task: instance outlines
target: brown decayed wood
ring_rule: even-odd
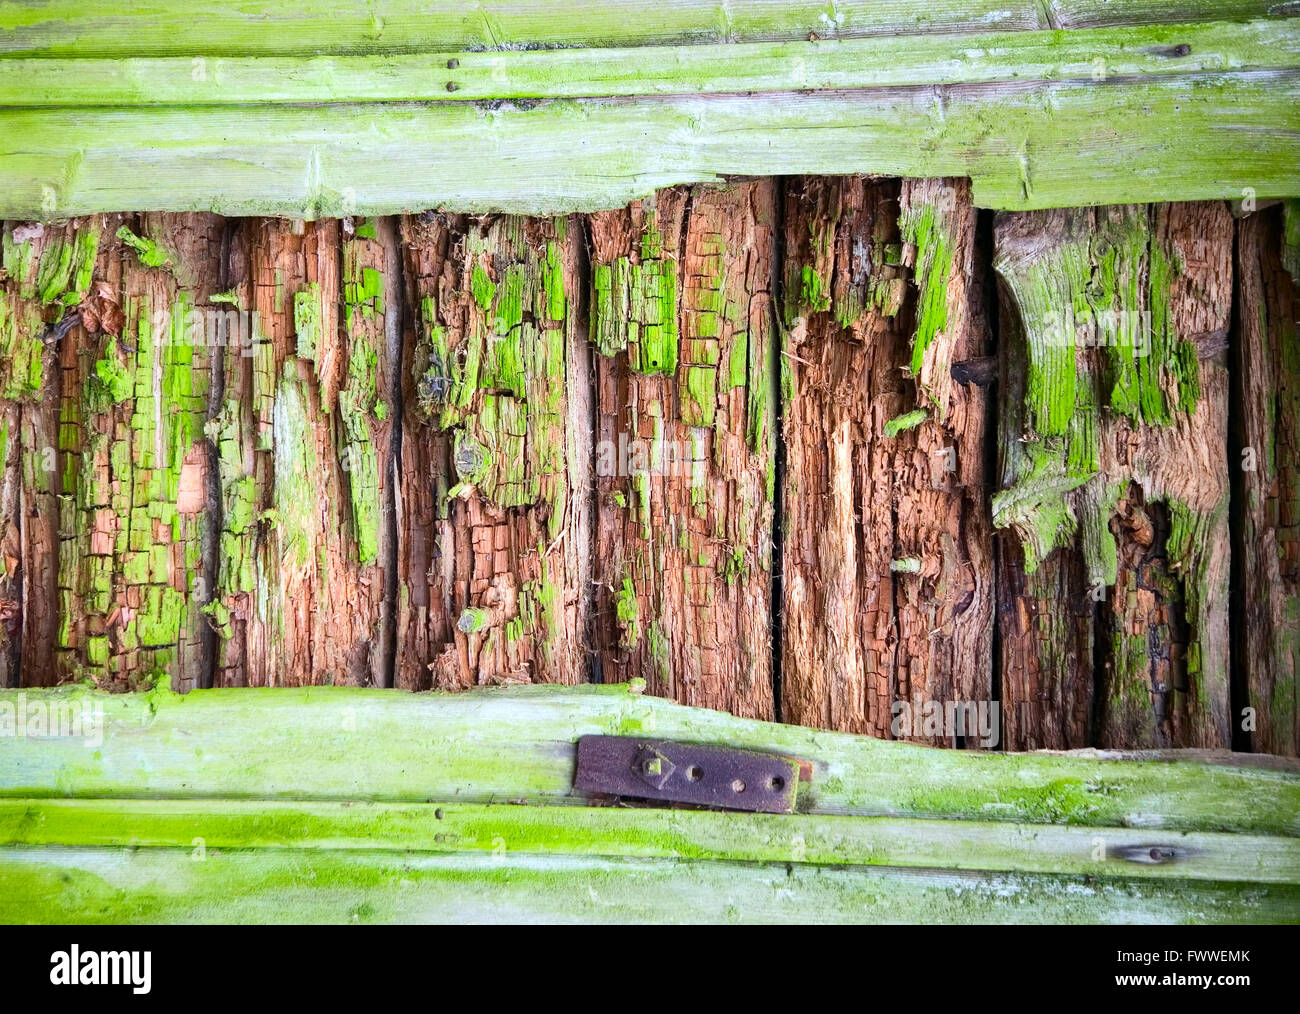
[[[772,180],[731,186],[666,190],[627,209],[590,216],[593,269],[592,339],[596,346],[596,469],[595,636],[603,681],[644,677],[651,692],[687,703],[765,719],[773,716],[771,621],[772,489],[775,461],[774,325],[772,299],[776,188]]]
[[[1241,457],[1230,465],[1241,474],[1241,527],[1233,550],[1242,554],[1240,599],[1234,605],[1243,612],[1243,640],[1233,647],[1244,654],[1249,707],[1255,712],[1247,727],[1255,751],[1291,755],[1300,754],[1300,337],[1300,287],[1285,266],[1282,208],[1273,208],[1244,217],[1237,225],[1239,330],[1232,367],[1240,405],[1238,424]]]
[[[990,700],[991,576],[983,453],[985,390],[948,382],[949,362],[980,356],[988,350],[972,274],[976,219],[965,185],[942,180],[933,187],[907,185],[902,198],[912,208],[942,200],[949,214],[944,228],[953,256],[948,323],[930,348],[920,376],[924,400],[909,377],[918,293],[902,263],[929,252],[901,249],[898,183],[848,179],[805,179],[787,184],[784,276],[790,397],[785,406],[786,454],[784,576],[783,715],[791,721],[891,737],[894,701],[911,704],[916,722],[898,727],[905,737],[952,743],[952,737],[921,728],[922,707],[931,702]],[[919,400],[931,408],[928,419],[888,437],[886,423],[915,409]]]

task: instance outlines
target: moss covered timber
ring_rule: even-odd
[[[771,567],[775,462],[776,340],[773,294],[777,187],[772,180],[730,186],[671,189],[623,210],[591,215],[591,343],[595,356],[595,639],[602,680],[644,678],[654,694],[756,717],[773,716]]]
[[[584,431],[585,375],[584,294],[579,278],[581,223],[567,218],[428,216],[403,218],[410,329],[403,369],[404,429],[400,495],[397,683],[402,686],[459,689],[482,684],[577,681],[583,677],[582,639],[586,626],[590,542],[588,480],[590,437]]]
[[[213,215],[149,214],[141,216],[93,216],[53,227],[13,222],[5,228],[6,309],[15,328],[8,366],[25,363],[22,386],[12,372],[5,393],[15,404],[14,444],[19,454],[18,552],[5,569],[23,580],[20,627],[23,649],[21,682],[31,685],[86,678],[103,687],[130,688],[163,680],[185,690],[205,683],[207,624],[200,610],[211,590],[204,425],[212,364],[198,310],[217,278],[223,223]]]
[[[1005,406],[1001,421],[1001,490],[993,498],[994,521],[1014,533],[1024,560],[1004,546],[1003,637],[1010,741],[1015,746],[1060,746],[1092,741],[1111,746],[1226,745],[1230,742],[1227,607],[1228,567],[1227,376],[1222,359],[1231,315],[1232,224],[1225,205],[1210,203],[1117,207],[999,217],[995,260],[1013,340],[1004,351]],[[1093,667],[1099,668],[1097,697],[1090,697]]]
[[[785,415],[783,716],[792,721],[888,737],[913,732],[892,727],[894,702],[988,699],[991,692],[992,583],[983,453],[986,395],[982,387],[952,381],[951,363],[985,355],[989,339],[973,265],[976,217],[965,180],[877,181],[803,178],[786,183],[783,312]]]
[[[231,249],[232,319],[239,337],[225,346],[224,395],[207,430],[217,449],[222,521],[217,597],[209,612],[220,637],[216,680],[220,685],[385,684],[389,660],[385,565],[387,538],[382,523],[384,497],[391,496],[387,394],[393,359],[386,336],[385,311],[392,298],[390,251],[393,223],[350,219],[318,223],[250,219],[240,224]]]
[[[1300,331],[1300,202],[1293,200],[1282,207],[1260,210],[1241,219],[1237,225],[1239,336],[1232,365],[1234,384],[1239,399],[1238,460],[1230,463],[1239,481],[1232,494],[1240,499],[1241,528],[1232,550],[1239,561],[1242,622],[1234,645],[1251,661],[1246,669],[1249,716],[1240,716],[1254,750],[1293,755],[1300,753]]]

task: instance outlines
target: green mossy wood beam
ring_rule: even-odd
[[[606,5],[592,23],[579,27],[576,7],[545,12],[533,4],[499,4],[495,17],[539,33],[513,43],[487,13],[438,16],[416,31],[403,4],[388,24],[377,9],[362,27],[344,20],[330,43],[309,47],[291,29],[320,30],[310,13],[275,25],[275,46],[253,10],[234,15],[201,9],[165,44],[153,41],[179,12],[173,4],[145,5],[111,19],[72,16],[55,4],[0,14],[0,61],[8,65],[0,95],[0,217],[49,220],[99,211],[197,210],[310,218],[442,209],[553,214],[620,207],[658,187],[744,175],[875,173],[911,177],[970,176],[976,206],[1017,209],[1160,200],[1289,196],[1300,191],[1298,22],[1259,4],[1160,4],[1171,23],[1151,25],[1152,6],[1083,4],[947,14],[909,4],[848,5],[815,12],[798,3],[782,14],[756,3],[728,13],[708,5],[673,6],[678,18],[695,18],[696,31],[637,29],[635,5]],[[748,18],[776,18],[770,27],[735,28]],[[621,30],[604,33],[613,11],[629,19]],[[188,35],[206,20],[208,35]]]
[[[34,705],[102,709],[102,743],[61,736],[0,737],[0,919],[7,921],[459,921],[525,917],[544,920],[1107,921],[1288,922],[1300,917],[1300,771],[1285,762],[1186,754],[971,755],[747,720],[640,696],[637,686],[513,688],[447,696],[327,688],[104,695],[83,688],[0,693],[0,721]],[[575,739],[586,733],[643,734],[780,751],[813,762],[795,815],[778,817],[685,810],[595,807],[571,792]]]
[[[108,11],[89,9],[82,0],[30,0],[0,7],[0,54],[89,57],[227,55],[401,54],[423,51],[671,45],[886,37],[901,34],[1064,29],[1259,18],[1278,8],[1277,0],[914,0],[728,0],[616,0],[595,5],[587,0],[417,0],[254,0],[233,4],[219,0],[123,0]]]
[[[585,734],[641,735],[780,752],[812,761],[812,781],[801,787],[797,810],[808,813],[1021,821],[1174,831],[1199,831],[1300,836],[1300,785],[1295,762],[1269,757],[1190,752],[1037,754],[966,753],[745,719],[640,694],[637,684],[569,687],[542,685],[427,694],[335,687],[242,689],[109,695],[79,687],[0,692],[0,701],[102,706],[104,743],[89,749],[80,738],[0,736],[0,797],[246,798],[491,803],[580,804],[572,792],[575,740]]]
[[[626,48],[393,54],[381,56],[261,57],[192,57],[8,58],[0,85],[0,106],[74,106],[216,105],[586,98],[771,92],[1113,78],[1294,69],[1300,35],[1288,19],[1262,19],[1249,22],[968,35]]]

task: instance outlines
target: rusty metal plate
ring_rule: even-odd
[[[784,756],[745,750],[634,737],[590,735],[579,738],[575,789],[587,792],[702,805],[757,812],[788,813],[793,810],[800,773],[800,762]]]

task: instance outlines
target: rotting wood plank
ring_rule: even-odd
[[[975,214],[965,180],[899,184],[852,179],[802,180],[787,183],[784,282],[785,443],[783,717],[805,725],[953,743],[952,731],[923,730],[922,709],[933,702],[991,700],[992,573],[983,448],[985,394],[978,386],[953,383],[951,363],[984,355],[988,336],[975,298]],[[896,701],[912,710],[896,713]]]
[[[60,342],[60,606],[59,669],[62,679],[91,678],[103,686],[139,687],[162,674],[177,689],[193,689],[204,681],[207,662],[203,639],[207,622],[202,610],[211,596],[210,560],[204,554],[207,519],[205,426],[212,364],[200,305],[206,303],[218,280],[223,223],[216,215],[147,215],[138,219],[111,217],[82,226],[96,236],[100,250],[89,287],[75,307],[82,323]]]
[[[771,568],[775,459],[775,325],[772,302],[776,212],[772,180],[732,186],[666,190],[625,210],[594,215],[589,222],[592,252],[591,340],[595,348],[596,422],[595,641],[602,681],[615,682],[641,676],[655,694],[752,717],[772,718]]]
[[[741,175],[870,173],[914,177],[970,176],[976,206],[1012,210],[1123,202],[1286,197],[1300,191],[1295,120],[1300,103],[1300,72],[1295,69],[1113,80],[960,85],[933,87],[624,99],[554,100],[481,106],[469,103],[331,105],[328,117],[312,106],[102,108],[0,110],[0,216],[47,219],[107,210],[209,210],[229,215],[282,215],[306,219],[353,214],[393,214],[423,209],[550,214],[619,208],[662,187]]]
[[[210,610],[222,642],[219,683],[239,685],[326,683],[382,686],[386,680],[385,535],[381,514],[388,499],[388,379],[393,369],[384,330],[388,246],[381,235],[394,228],[390,222],[356,222],[345,242],[341,222],[303,223],[251,220],[243,223],[232,256],[233,298],[241,341],[227,344],[224,400],[209,429],[218,447],[224,510],[218,604]]]
[[[210,584],[204,537],[206,510],[202,437],[210,364],[194,308],[214,279],[222,223],[214,215],[96,216],[57,228],[10,227],[6,233],[9,374],[4,392],[18,413],[15,440],[20,443],[14,570],[23,590],[16,627],[24,627],[22,682],[35,685],[88,677],[103,685],[134,686],[163,674],[180,689],[200,685],[205,669],[203,604]]]
[[[22,620],[22,474],[20,446],[21,408],[17,402],[0,402],[0,687],[18,686]]]
[[[1244,654],[1248,701],[1255,714],[1232,716],[1250,734],[1254,750],[1293,755],[1300,753],[1300,339],[1297,332],[1300,308],[1300,206],[1294,200],[1285,206],[1247,215],[1237,226],[1238,288],[1238,332],[1232,369],[1239,400],[1238,437],[1240,459],[1229,463],[1241,480],[1233,495],[1241,497],[1241,525],[1233,551],[1240,554],[1238,599],[1244,637],[1235,647]]]
[[[589,450],[583,411],[585,300],[578,270],[581,229],[571,219],[528,219],[510,216],[451,219],[433,215],[402,220],[413,337],[406,358],[399,567],[399,686],[460,689],[477,685],[539,681],[574,682],[582,678],[590,561]]]
[[[992,500],[996,524],[1014,531],[1024,554],[1002,547],[1003,702],[1008,714],[1008,746],[1061,746],[1090,741],[1106,746],[1225,746],[1230,742],[1228,681],[1227,376],[1223,362],[1230,315],[1232,227],[1226,206],[1215,203],[1043,212],[999,218],[996,264],[1015,341],[1004,344],[1005,399],[1000,440],[1002,489]]]
[[[65,294],[71,292],[74,302],[89,285],[99,237],[91,247],[89,230],[79,246],[76,226],[45,227],[15,222],[5,224],[3,239],[3,285],[0,289],[0,388],[10,417],[18,422],[13,439],[18,461],[11,524],[16,525],[17,554],[12,574],[19,587],[18,615],[6,623],[11,645],[22,652],[20,671],[8,674],[14,684],[51,685],[58,681],[55,662],[59,631],[59,461],[58,348],[46,340],[45,316],[60,321],[66,312]]]
[[[1082,28],[1266,17],[1277,7],[1276,0],[1051,0],[963,0],[945,3],[932,0],[838,0],[830,10],[822,0],[728,0],[619,0],[595,6],[582,0],[445,0],[432,8],[422,0],[384,0],[380,3],[351,0],[327,5],[310,0],[258,0],[233,6],[220,0],[129,0],[116,4],[111,16],[73,0],[47,0],[33,4],[7,4],[0,8],[0,54],[44,56],[214,56],[402,53],[446,49],[500,49],[667,45],[882,37],[911,32],[937,33]]]

